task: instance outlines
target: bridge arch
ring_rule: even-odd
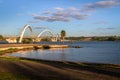
[[[32,28],[31,29],[30,25],[25,25],[20,35],[19,43],[21,43],[25,32],[27,28],[30,30],[32,38],[34,38],[34,34]]]
[[[37,38],[41,38],[39,37],[45,32],[49,32],[52,36],[53,38],[53,34],[50,30],[46,29],[44,30],[38,34]]]

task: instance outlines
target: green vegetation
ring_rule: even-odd
[[[41,48],[46,49],[50,49],[50,46],[48,45],[43,45],[43,47]]]
[[[10,48],[6,50],[0,50],[0,55],[2,55],[6,53],[10,53],[18,51],[18,49],[16,48]]]
[[[25,80],[31,80],[29,78],[23,75],[18,74],[6,73],[0,73],[0,80],[22,80],[20,79]]]
[[[80,74],[83,79],[86,80],[97,80],[99,78],[103,80],[110,80],[108,79],[115,80],[119,80],[120,69],[120,65],[109,64],[105,64],[89,63],[72,62],[53,61],[45,60],[41,60],[26,58],[22,58],[6,57],[0,57],[0,61],[2,65],[0,67],[0,80],[80,80],[78,79],[74,79],[73,76],[71,77],[68,75],[66,75],[70,73],[74,74],[74,73],[79,75]],[[64,71],[68,71],[69,72],[64,74]],[[89,78],[85,78],[86,75]],[[67,79],[65,78],[64,77],[69,77]],[[62,77],[60,76],[65,76],[63,77]],[[52,66],[52,70],[51,68]],[[62,73],[63,75],[61,75]],[[5,67],[2,67],[3,66]],[[47,75],[44,75],[45,74]],[[92,76],[94,77],[91,77]],[[108,77],[105,77],[106,76]]]
[[[28,43],[26,44],[31,43],[33,42],[31,38],[24,38],[22,41],[22,43]]]
[[[0,50],[0,55],[3,55],[7,53],[11,53],[16,52],[21,50],[25,51],[23,50],[29,50],[33,49],[31,50],[42,49],[50,49],[50,46],[48,45],[45,45],[41,46],[35,46],[28,48],[24,48],[20,49],[16,48],[11,48],[4,50]]]
[[[5,40],[3,36],[1,34],[0,36],[0,41],[1,41]]]
[[[63,41],[66,35],[66,31],[65,30],[61,30],[61,37]]]
[[[33,40],[30,38],[23,38],[22,43],[25,44],[33,43]],[[41,41],[45,41],[48,42],[52,40],[48,37],[44,37],[46,38],[42,38]]]
[[[1,60],[5,60],[12,61],[20,61],[21,59],[17,57],[0,57]],[[0,80],[1,80],[1,79],[0,78]]]
[[[119,41],[120,39],[120,37],[114,36],[107,36],[103,37],[92,37],[92,40],[103,41]]]
[[[71,40],[82,41],[120,41],[120,36],[102,36],[100,37],[66,37],[65,39]]]
[[[32,48],[26,48],[20,49],[14,48],[10,48],[6,50],[0,50],[0,55],[4,55],[6,53],[11,53],[16,52],[22,50],[27,50],[34,49],[34,47]]]
[[[46,41],[47,42],[51,41],[50,38],[42,38],[41,41]]]
[[[84,37],[67,37],[64,39],[73,40],[81,41],[86,38]]]

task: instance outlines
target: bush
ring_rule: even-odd
[[[26,38],[24,39],[23,39],[22,43],[31,43],[32,41],[32,39],[30,38]]]
[[[50,49],[50,46],[48,45],[43,45],[43,49]]]

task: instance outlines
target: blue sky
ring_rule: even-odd
[[[36,36],[37,35],[41,32],[41,31],[45,29],[49,29],[55,34],[60,33],[60,32],[63,28],[66,32],[68,37],[69,36],[113,36],[115,35],[120,36],[120,1],[118,0],[0,0],[0,34],[4,35],[8,35],[13,36],[19,35],[23,27],[27,24],[28,24],[33,27],[32,28]]]

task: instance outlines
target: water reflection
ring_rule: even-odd
[[[39,59],[48,60],[63,61],[81,62],[90,62],[105,63],[109,63],[120,64],[120,42],[78,42],[80,43],[76,42],[78,43],[72,43],[75,45],[80,45],[84,47],[82,48],[54,48],[42,50],[43,49],[37,50],[22,51],[16,52],[18,53],[9,54],[9,56],[14,56],[23,57],[32,58]]]

